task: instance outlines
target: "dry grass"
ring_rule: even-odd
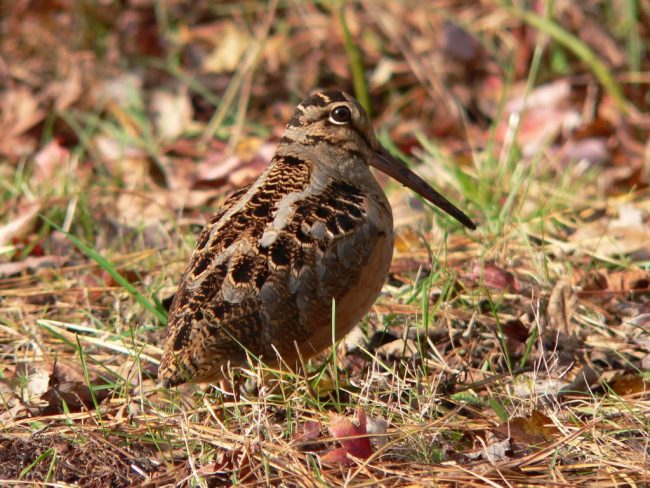
[[[553,12],[529,12],[495,3],[436,2],[435,6],[394,2],[330,4],[306,2],[134,2],[123,5],[27,1],[3,8],[2,70],[9,76],[3,87],[0,147],[0,352],[0,483],[96,486],[168,485],[391,486],[643,486],[650,484],[650,319],[650,200],[648,196],[648,66],[647,59],[649,5],[625,1],[625,16],[596,1],[579,7],[556,3]],[[164,322],[164,301],[173,294],[201,224],[229,191],[255,177],[264,165],[297,98],[318,85],[368,93],[382,141],[418,165],[414,168],[479,221],[480,229],[470,234],[386,181],[397,224],[396,256],[383,294],[360,326],[334,350],[310,361],[302,373],[273,372],[255,360],[237,376],[233,394],[203,384],[163,392],[154,385]],[[342,444],[339,414],[348,418],[367,416],[367,429],[351,426],[358,436],[371,438],[371,453],[343,464],[323,462],[323,457]]]

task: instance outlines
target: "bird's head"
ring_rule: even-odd
[[[369,117],[361,105],[350,95],[342,91],[328,90],[314,92],[299,104],[287,126],[285,133],[281,140],[281,145],[287,146],[293,144],[316,146],[323,144],[342,154],[348,154],[376,168],[395,179],[450,215],[470,229],[475,229],[475,224],[460,210],[413,172],[404,163],[393,156],[378,142]]]

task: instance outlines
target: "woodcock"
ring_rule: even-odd
[[[390,203],[369,169],[373,166],[415,191],[472,230],[476,227],[468,217],[391,155],[377,141],[368,116],[356,100],[348,94],[337,91],[321,91],[310,96],[299,104],[288,124],[270,165],[255,182],[231,195],[203,229],[170,309],[168,331],[159,373],[162,386],[172,386],[188,381],[201,382],[221,380],[228,363],[235,367],[246,364],[247,351],[271,364],[283,363],[293,368],[301,358],[313,356],[332,344],[332,301],[335,301],[335,338],[340,339],[363,317],[378,296],[387,276],[393,253],[393,221]]]

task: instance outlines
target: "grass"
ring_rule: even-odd
[[[127,486],[135,484],[349,486],[495,486],[538,485],[641,486],[650,481],[648,462],[650,411],[644,314],[648,306],[647,261],[643,253],[608,254],[574,237],[594,223],[604,224],[603,239],[615,234],[606,226],[620,216],[622,202],[645,215],[647,191],[630,187],[622,197],[599,187],[615,165],[607,162],[579,174],[575,162],[559,164],[558,146],[576,142],[560,128],[527,154],[526,131],[539,106],[514,114],[507,107],[518,92],[527,101],[554,72],[548,52],[561,50],[568,67],[588,71],[615,103],[611,109],[627,123],[619,75],[644,71],[639,37],[643,35],[638,4],[619,22],[629,64],[625,73],[614,73],[577,32],[571,32],[550,12],[544,16],[498,4],[488,13],[479,6],[446,10],[443,19],[461,19],[506,70],[494,95],[462,78],[457,83],[481,98],[495,95],[496,108],[486,125],[465,117],[460,138],[450,123],[445,136],[436,135],[445,118],[420,76],[429,61],[424,54],[401,66],[400,43],[373,44],[383,35],[376,18],[406,18],[400,28],[420,46],[445,27],[426,6],[379,5],[370,17],[365,4],[280,3],[279,7],[255,4],[219,11],[213,23],[231,22],[252,32],[252,48],[233,73],[205,73],[187,60],[202,61],[208,37],[195,44],[175,45],[173,57],[149,55],[129,60],[134,71],[147,69],[191,90],[195,124],[176,140],[161,140],[146,108],[151,86],[131,86],[126,106],[93,103],[50,113],[34,150],[16,161],[7,155],[0,166],[0,212],[12,219],[15,211],[38,203],[41,218],[0,248],[0,266],[45,257],[45,262],[0,277],[0,482]],[[208,157],[222,165],[226,155],[243,159],[237,169],[255,166],[238,153],[232,138],[248,143],[270,130],[274,141],[296,93],[275,92],[273,83],[298,84],[318,67],[317,83],[329,86],[347,83],[335,74],[341,62],[348,64],[352,89],[374,107],[400,106],[395,118],[377,129],[384,144],[479,221],[479,230],[469,234],[395,185],[385,185],[395,212],[397,246],[391,274],[377,303],[361,323],[356,340],[346,339],[306,364],[303,372],[281,372],[254,359],[233,377],[236,396],[215,386],[191,385],[163,391],[155,384],[166,316],[161,302],[173,295],[201,223],[235,185],[230,174],[216,182],[187,178]],[[351,418],[360,407],[368,418],[373,454],[344,467],[322,463],[320,457],[341,444],[333,429],[335,413]],[[97,60],[110,64],[111,32],[100,14],[84,21]],[[181,27],[198,27],[163,2],[154,3],[164,40],[177,40]],[[533,42],[525,75],[518,74],[515,26],[526,24],[546,34]],[[37,180],[36,153],[51,140],[67,150],[48,180]],[[370,72],[386,59],[397,64],[391,77],[378,87],[366,82]],[[284,59],[285,48],[299,58],[302,45],[291,44],[290,32],[319,46],[298,60]],[[318,29],[329,22],[342,27],[341,38],[333,46]],[[118,159],[107,157],[98,141],[103,137],[118,148]],[[494,15],[506,15],[508,28],[493,27]],[[138,222],[151,208],[158,208],[157,219]],[[411,73],[413,61],[421,63],[421,74]],[[164,184],[152,176],[154,166],[162,173]],[[604,29],[617,19],[599,18]],[[210,18],[200,1],[196,11]],[[62,263],[46,259],[62,254]],[[582,106],[569,98],[570,109]]]

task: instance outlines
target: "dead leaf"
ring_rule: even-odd
[[[63,147],[56,139],[53,139],[40,150],[34,157],[35,168],[34,173],[30,181],[33,186],[37,186],[50,180],[55,173],[57,169],[64,165],[70,159],[70,153],[68,149]]]
[[[155,182],[153,167],[154,165],[144,150],[126,145],[122,142],[111,137],[101,134],[99,134],[93,138],[93,144],[99,154],[100,154],[105,167],[111,175],[123,183],[125,188],[129,190],[138,189],[145,187]]]
[[[150,103],[150,110],[153,116],[154,122],[158,135],[164,140],[173,140],[178,138],[191,128],[193,124],[193,110],[187,87],[183,87],[174,92],[166,91],[161,89],[153,91]]]
[[[506,106],[508,115],[512,114],[521,115],[521,120],[516,135],[518,143],[524,156],[530,156],[539,152],[546,145],[567,128],[578,126],[581,119],[580,115],[570,104],[571,87],[569,78],[564,78],[553,82],[538,86],[528,93],[525,90],[525,84],[520,85],[521,95],[509,101]],[[497,127],[496,132],[497,140],[504,142],[511,133],[511,116],[505,116]]]
[[[413,216],[413,212],[404,209],[404,218],[400,219],[400,225],[396,227],[394,242],[395,250],[400,253],[408,253],[422,246],[422,240],[421,236],[412,225],[405,224],[405,221]],[[415,269],[416,271],[423,263],[416,261],[418,265]],[[417,212],[418,217],[421,217],[421,213]],[[406,217],[407,213],[410,217]]]
[[[559,433],[558,429],[554,426],[550,418],[538,410],[534,410],[529,417],[516,417],[498,427],[497,431],[509,437],[516,443],[527,445],[538,445],[552,441],[554,435]]]
[[[552,378],[543,378],[536,374],[532,374],[528,373],[517,376],[513,385],[513,392],[517,397],[522,398],[556,397],[563,387],[567,386],[567,382]]]
[[[41,414],[49,414],[62,412],[66,409],[70,411],[77,411],[83,408],[88,409],[94,408],[92,396],[90,390],[86,384],[82,382],[69,382],[58,384],[47,390],[40,398],[48,404],[41,409]],[[102,392],[102,396],[106,396],[110,392]]]
[[[506,338],[506,347],[510,355],[514,358],[518,358],[522,356],[525,350],[529,335],[529,329],[518,319],[510,320],[503,324],[503,332]]]
[[[403,339],[399,338],[384,344],[376,349],[376,353],[379,357],[384,359],[385,361],[392,362],[410,358],[417,356],[419,353],[418,344],[414,341],[410,339]]]
[[[4,90],[0,96],[0,107],[2,107],[0,114],[0,133],[3,137],[3,143],[8,145],[12,142],[12,138],[20,135],[42,121],[45,115],[45,111],[39,108],[39,102],[30,89],[24,86],[20,85],[12,89]]]
[[[300,431],[295,434],[293,440],[298,443],[305,443],[317,440],[319,436],[320,432],[321,426],[320,422],[310,420],[303,423],[301,427]]]
[[[618,292],[643,291],[650,288],[650,271],[639,269],[631,269],[610,272],[607,276],[607,280],[610,290]]]
[[[70,410],[78,410],[82,408],[92,408],[93,404],[91,393],[80,364],[72,361],[58,361],[54,363],[46,359],[45,361],[22,361],[17,364],[14,371],[6,375],[4,390],[8,388],[13,390],[30,409],[34,406],[42,414],[54,413],[63,411],[63,401]],[[90,384],[97,386],[104,382],[91,366],[88,371]],[[110,389],[103,389],[95,392],[95,397],[99,402],[111,394]],[[7,390],[2,394],[3,398],[7,395]]]
[[[88,409],[94,408],[94,400],[101,402],[112,393],[110,389],[101,389],[94,392],[94,399],[91,390],[92,386],[98,386],[104,383],[95,367],[89,366],[87,380],[80,363],[71,361],[65,361],[57,360],[52,369],[48,388],[41,398],[48,404],[41,409],[41,414],[47,414],[64,411],[64,407],[72,411],[77,411],[83,408]]]
[[[377,64],[374,69],[369,79],[369,84],[371,88],[377,88],[381,87],[387,83],[392,77],[395,71],[396,62],[388,57],[382,57]]]
[[[239,448],[231,450],[225,449],[219,449],[216,454],[216,459],[200,467],[197,471],[198,476],[206,476],[220,474],[228,474],[236,470],[239,471],[239,476],[245,476],[250,470],[250,458],[244,450]]]
[[[143,83],[142,74],[131,71],[126,72],[121,72],[118,76],[104,80],[97,88],[98,96],[102,103],[109,102],[117,106],[128,107],[139,104],[142,96]]]
[[[77,59],[72,62],[68,63],[68,71],[64,77],[50,83],[45,89],[43,94],[44,98],[53,100],[55,108],[59,112],[63,112],[67,110],[84,95],[84,89],[82,85],[83,78],[81,69],[89,69],[85,66],[82,68],[82,59]],[[79,57],[83,58],[83,54]]]
[[[153,226],[162,226],[161,214],[172,213],[182,209],[191,209],[199,207],[216,198],[219,194],[214,190],[189,190],[182,191],[158,190],[158,191],[135,193],[121,193],[115,206],[117,213],[117,220],[122,224],[129,226],[136,226],[142,224]]]
[[[650,252],[650,228],[643,220],[642,213],[631,205],[620,205],[618,218],[610,221],[603,219],[581,225],[569,239],[576,247],[598,255],[610,256],[615,255],[625,255],[641,250]]]
[[[481,458],[491,463],[495,463],[504,459],[511,450],[510,439],[499,440],[492,432],[488,431],[486,433],[486,441],[483,448],[463,453],[466,456],[470,459],[477,459]]]
[[[502,441],[493,442],[486,446],[482,453],[482,457],[486,460],[492,463],[495,463],[506,458],[508,453],[511,449],[509,439],[505,439]]]
[[[228,182],[235,188],[240,188],[255,181],[268,165],[267,161],[260,159],[255,159],[255,160],[231,172],[228,178]]]
[[[6,224],[0,227],[0,247],[9,244],[14,239],[21,238],[31,231],[32,227],[41,208],[40,204],[35,203],[23,206],[19,214]]]
[[[519,284],[515,277],[512,273],[493,263],[489,262],[482,267],[479,263],[475,265],[468,277],[475,281],[480,281],[484,286],[500,290],[507,290],[516,291],[520,289]]]
[[[466,30],[454,23],[450,22],[445,22],[441,31],[441,46],[444,53],[447,57],[459,63],[466,65],[484,60],[485,53],[480,43]]]
[[[584,275],[581,271],[577,270],[573,277],[573,282],[584,291],[598,291],[607,290],[608,286],[609,286],[607,277],[605,272],[601,272],[597,270],[589,269]]]
[[[528,339],[529,335],[529,329],[518,319],[507,321],[503,326],[503,330],[505,335],[509,338],[513,340],[521,343],[525,343]]]
[[[564,332],[568,335],[572,333],[573,329],[571,323],[571,319],[573,315],[577,301],[577,295],[567,280],[560,280],[555,285],[550,295],[547,309],[548,323],[551,330]]]
[[[250,172],[249,166],[253,165],[254,171],[250,176],[256,177],[268,164],[272,157],[278,145],[271,143],[263,143],[259,138],[248,138],[238,144],[233,155],[228,156],[221,150],[207,155],[196,167],[196,179],[199,181],[227,180],[234,183],[234,186],[240,186],[242,178],[238,173],[239,170]]]
[[[20,261],[14,262],[0,263],[0,278],[17,275],[26,271],[34,272],[39,269],[45,267],[50,268],[54,268],[62,266],[66,259],[61,256],[55,256],[49,255],[47,256],[28,256]]]
[[[367,418],[366,429],[368,434],[372,435],[371,440],[370,438],[372,447],[376,450],[383,446],[387,444],[388,440],[386,435],[388,430],[388,422],[381,418],[376,418],[371,417]]]
[[[646,382],[640,374],[625,373],[627,374],[618,374],[609,382],[611,389],[617,394],[622,396],[629,395],[633,395],[643,393],[650,394],[650,383]]]
[[[597,383],[601,375],[600,371],[593,368],[585,364],[576,375],[573,381],[567,385],[559,392],[558,397],[559,397],[574,393],[578,393],[589,392],[591,387]]]
[[[8,377],[9,373],[9,370],[4,370],[0,376],[0,403],[8,407],[14,407],[20,403],[20,398],[17,392],[16,385],[16,381]]]
[[[562,148],[559,156],[561,163],[565,166],[581,162],[587,162],[585,169],[589,169],[596,165],[603,164],[611,158],[610,150],[607,144],[607,140],[603,138],[590,137],[585,139],[576,140],[572,139],[568,141]]]
[[[536,86],[533,90],[525,91],[525,86],[521,85],[522,92],[520,96],[511,98],[506,105],[507,112],[521,112],[526,109],[530,110],[540,108],[560,108],[566,106],[569,100],[571,93],[571,87],[569,78],[562,78],[552,82]]]
[[[331,415],[329,429],[332,435],[342,446],[325,454],[321,457],[321,461],[326,464],[337,464],[351,465],[355,462],[349,455],[359,459],[368,459],[372,454],[372,449],[368,434],[366,427],[366,414],[360,406],[357,410],[357,425],[346,417],[336,414]]]
[[[224,21],[217,24],[213,35],[204,37],[214,45],[214,49],[203,59],[202,68],[205,72],[219,73],[235,71],[238,67],[242,57],[250,47],[252,39],[248,32],[240,28],[233,23]]]
[[[642,312],[643,307],[641,298],[650,292],[650,271],[640,269],[631,268],[618,271],[604,270],[592,270],[584,274],[576,273],[572,281],[583,289],[577,292],[579,297],[583,300],[595,303],[617,314],[622,313],[622,302],[627,300],[639,307],[635,313],[630,307],[629,312],[635,315]]]
[[[52,363],[47,361],[21,361],[16,364],[14,371],[7,377],[15,392],[19,395],[23,402],[30,404],[37,403],[40,398],[48,389],[52,367]]]

